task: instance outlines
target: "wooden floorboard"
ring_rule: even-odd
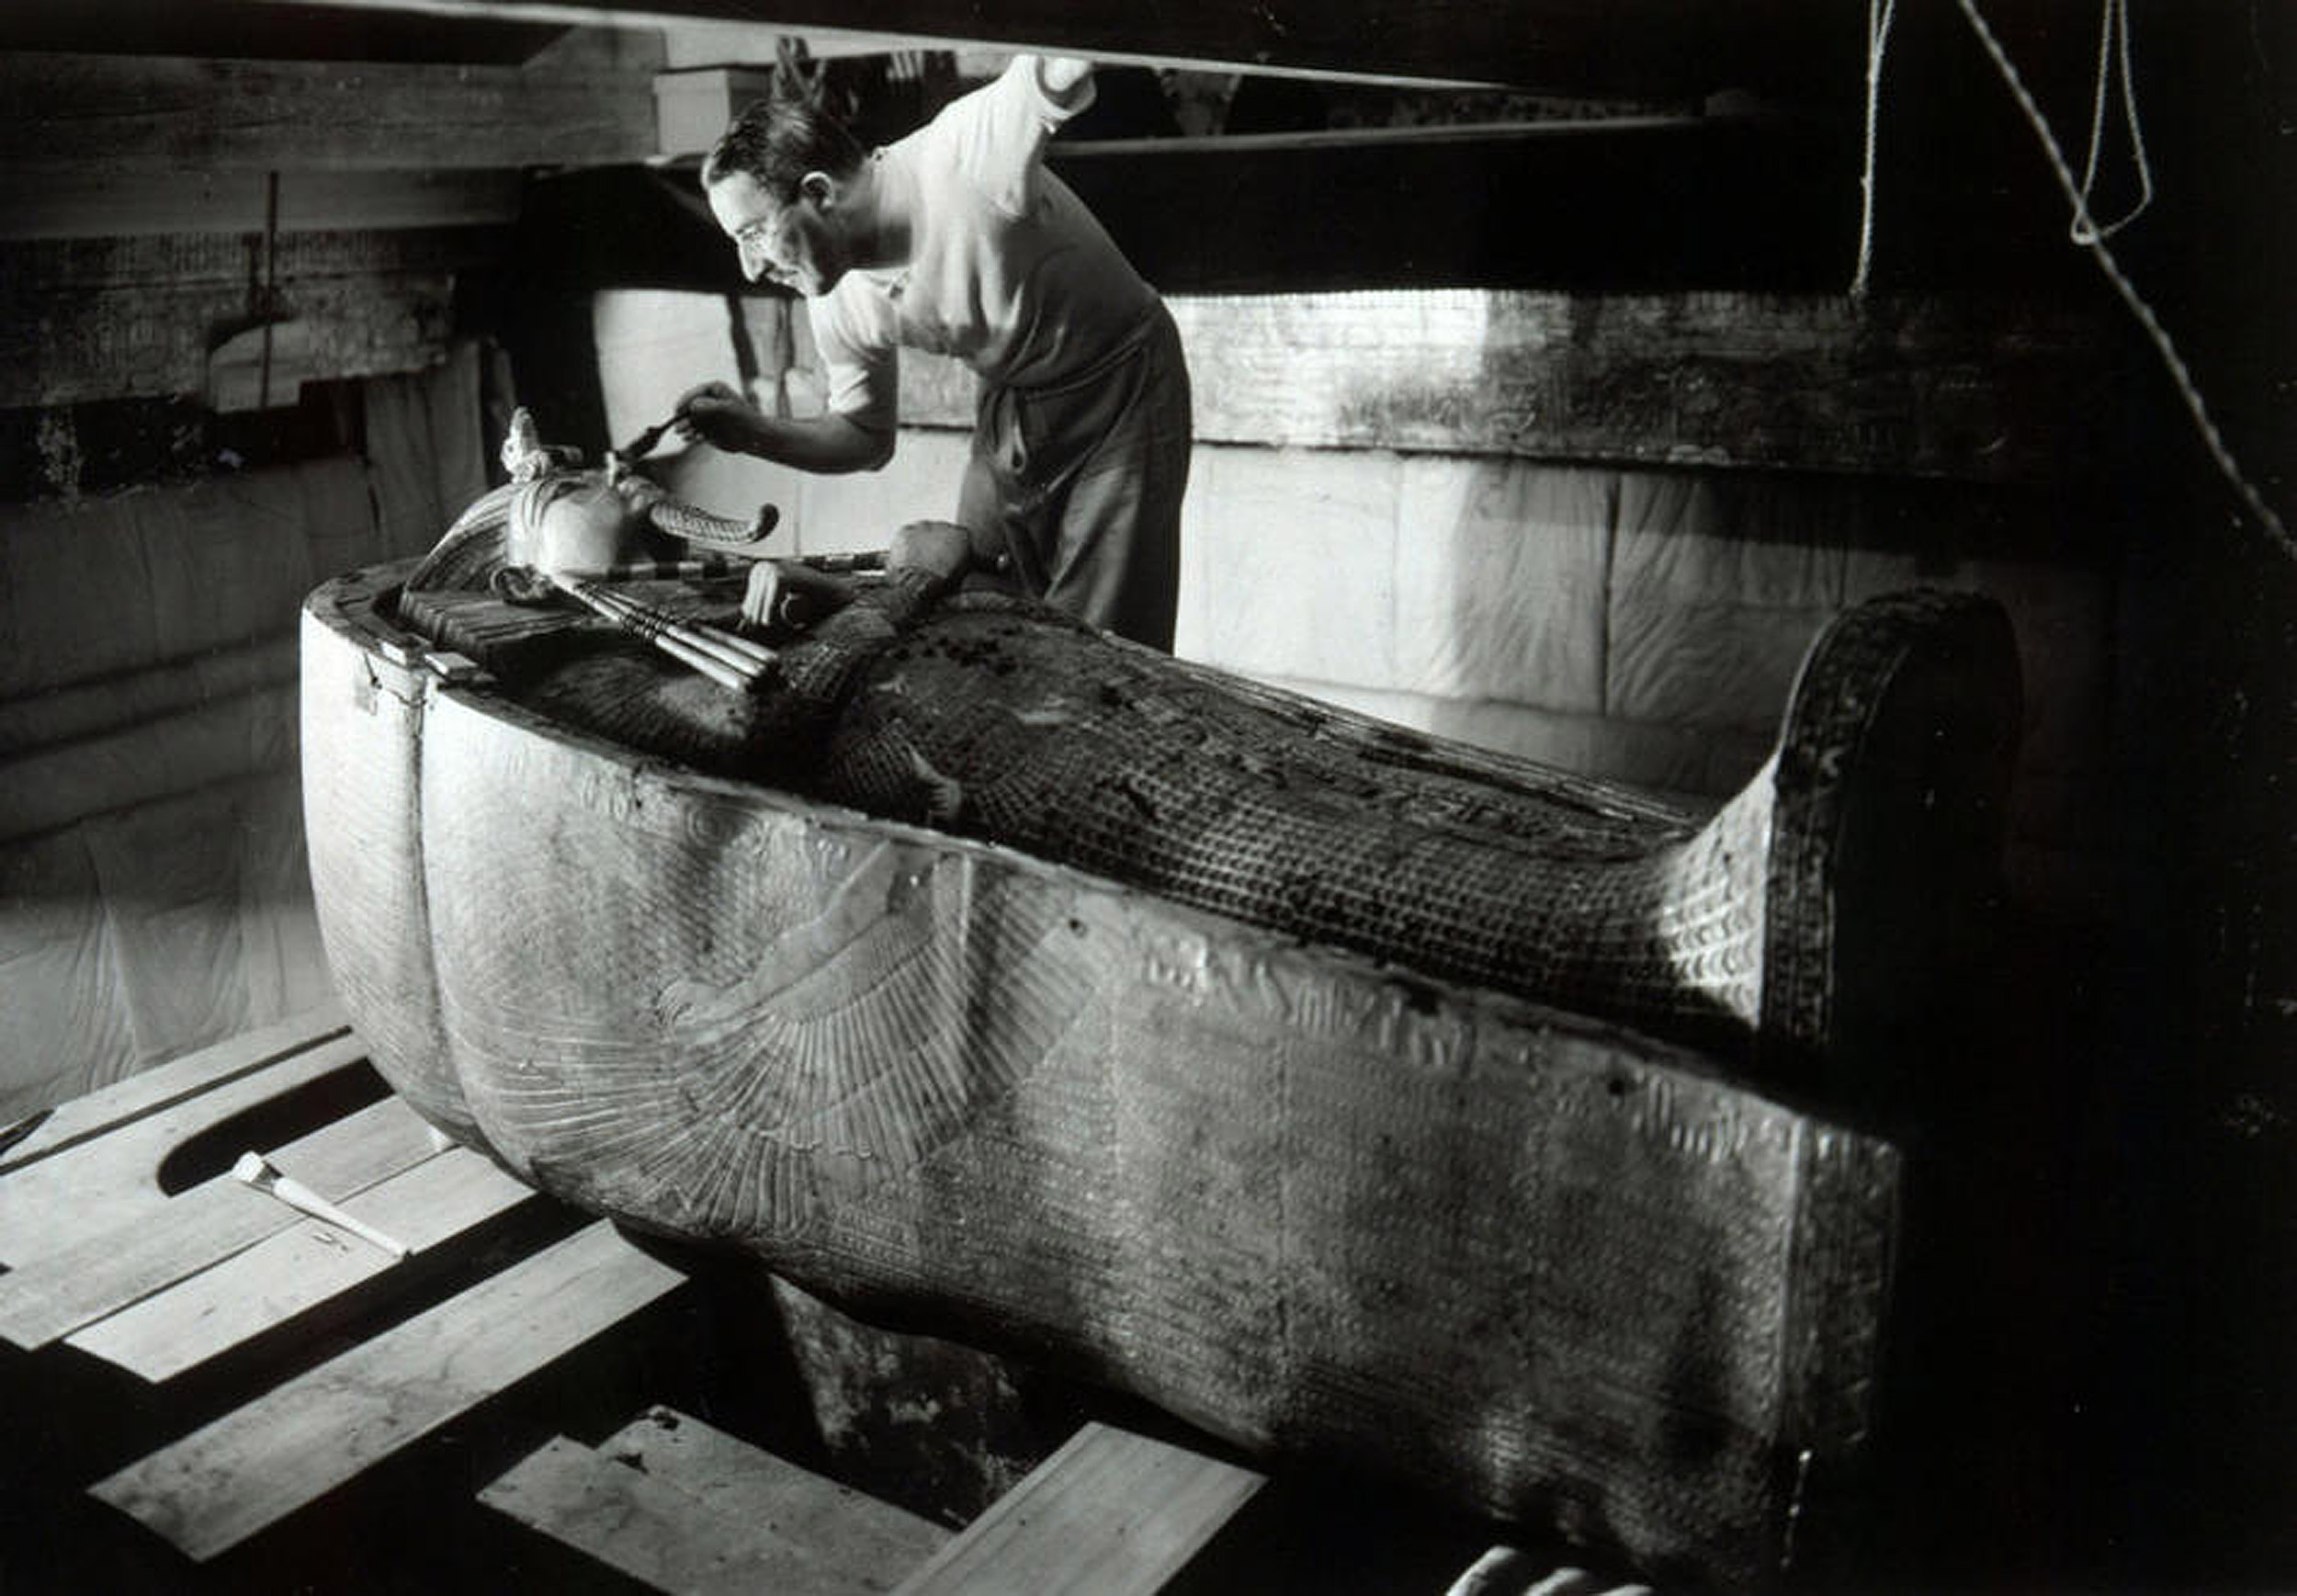
[[[899,1588],[902,1596],[988,1596],[1026,1590],[1036,1596],[1146,1596],[1169,1581],[1265,1482],[1265,1476],[1182,1447],[1096,1422],[1089,1424]]]
[[[277,1200],[223,1175],[203,1182],[143,1215],[40,1257],[0,1278],[0,1338],[27,1350],[40,1348],[299,1223],[302,1216]],[[279,1168],[331,1199],[350,1195],[437,1152],[427,1126],[396,1098],[379,1102],[274,1150],[271,1156]]]
[[[134,1517],[195,1561],[207,1561],[239,1545],[651,1305],[682,1283],[681,1273],[631,1246],[601,1221],[277,1387],[92,1486],[91,1494]]]
[[[161,1188],[158,1177],[166,1156],[192,1138],[299,1089],[364,1064],[366,1046],[353,1035],[342,1034],[254,1064],[210,1085],[164,1099],[150,1110],[91,1129],[0,1176],[0,1260],[17,1267],[156,1211],[175,1200]]]
[[[350,1027],[340,1002],[331,1002],[155,1066],[49,1110],[19,1138],[0,1150],[0,1177],[14,1172],[343,1035]]]
[[[955,1532],[906,1510],[810,1472],[687,1415],[657,1407],[599,1446],[600,1455],[669,1484],[725,1516],[773,1525],[792,1542],[842,1547],[856,1568],[890,1574],[886,1589],[943,1548]]]
[[[559,1436],[515,1466],[481,1493],[486,1504],[657,1590],[684,1592],[801,1591],[808,1596],[861,1596],[889,1591],[930,1547],[906,1548],[858,1529],[875,1502],[784,1463],[775,1469],[780,1511],[759,1513],[724,1511],[654,1475]]]
[[[477,1153],[452,1148],[343,1202],[345,1210],[409,1247],[413,1256],[403,1262],[322,1220],[305,1219],[189,1278],[74,1333],[67,1343],[157,1384],[175,1377],[292,1320],[394,1269],[407,1271],[519,1205],[540,1200],[536,1193]]]

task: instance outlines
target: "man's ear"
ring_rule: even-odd
[[[805,174],[798,184],[798,194],[810,200],[818,209],[829,209],[836,203],[842,193],[842,187],[834,176],[825,171],[814,170]]]

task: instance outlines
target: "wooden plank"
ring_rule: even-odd
[[[42,1347],[301,1221],[296,1210],[225,1175],[200,1183],[133,1221],[49,1252],[0,1277],[0,1338],[28,1350]],[[285,1172],[332,1200],[350,1195],[437,1152],[429,1129],[395,1098],[384,1100],[271,1152],[272,1160]]]
[[[198,1562],[212,1558],[449,1422],[666,1295],[685,1279],[675,1269],[631,1247],[603,1221],[338,1356],[94,1485],[90,1493],[140,1521]]]
[[[184,1061],[185,1070],[151,1083],[148,1102],[126,1091],[111,1109],[95,1108],[66,1122],[47,1151],[21,1161],[0,1183],[0,1258],[16,1269],[154,1213],[175,1202],[158,1187],[158,1174],[164,1157],[193,1137],[292,1091],[365,1063],[368,1050],[358,1036],[338,1033],[323,1042],[298,1047],[292,1025],[243,1037],[260,1057],[236,1054],[230,1044]],[[224,1073],[211,1084],[197,1086],[198,1070],[211,1063]]]
[[[511,1518],[654,1590],[688,1593],[787,1590],[843,1596],[890,1588],[845,1576],[836,1564],[781,1540],[768,1524],[727,1517],[635,1469],[618,1465],[563,1436],[554,1438],[481,1490],[479,1500]]]
[[[53,169],[80,171],[490,168],[640,161],[653,153],[653,108],[649,76],[634,73],[530,73],[519,68],[395,62],[329,63],[27,52],[0,56],[0,161],[23,175]]]
[[[196,1367],[260,1334],[306,1315],[397,1266],[390,1255],[320,1220],[307,1219],[66,1338],[70,1344],[158,1384]],[[538,1194],[481,1155],[451,1148],[344,1200],[342,1208],[411,1248],[412,1258],[422,1260]]]
[[[2078,400],[2104,373],[2096,324],[2076,312],[2021,300],[1951,308],[1935,300],[1709,294],[1603,297],[1444,290],[1174,299],[1198,394],[1194,420],[1199,442],[1509,455],[1558,459],[1865,470],[2002,481],[2061,479],[2098,454],[2096,429]],[[904,423],[970,424],[969,375],[927,361],[904,362]]]
[[[611,19],[628,25],[733,20],[764,30],[875,33],[945,46],[979,44],[1066,51],[1104,61],[1361,76],[1393,82],[1495,82],[1607,97],[1684,97],[1731,85],[1774,86],[1799,81],[1855,81],[1865,38],[1856,17],[1786,0],[1739,0],[1693,7],[1659,0],[1430,0],[1410,7],[1281,0],[1244,6],[1139,7],[1114,0],[1025,0],[985,9],[973,0],[322,0],[352,8],[416,9],[460,17],[572,21]]]
[[[858,1494],[752,1448],[758,1468],[775,1478],[777,1510],[752,1514],[731,1512],[695,1497],[673,1480],[611,1458],[611,1447],[595,1452],[559,1436],[481,1490],[481,1501],[655,1589],[680,1592],[800,1590],[810,1596],[856,1596],[887,1591],[948,1535],[939,1531],[930,1542],[888,1540],[873,1534],[870,1521],[850,1510]]]
[[[250,0],[200,0],[180,5],[89,5],[81,0],[15,0],[0,9],[0,49],[46,51],[102,50],[125,46],[146,53],[203,58],[236,58],[353,62],[400,61],[515,64],[529,62],[565,32],[563,26],[468,21],[447,28],[425,17],[379,9],[362,16],[299,6],[267,6]]]
[[[1263,1475],[1166,1443],[1096,1422],[1084,1425],[1066,1444],[898,1588],[903,1596],[944,1596],[1029,1590],[1038,1596],[1110,1596],[1158,1590],[1266,1483]]]
[[[1599,141],[1630,135],[1700,135],[1760,126],[1758,119],[1733,116],[1655,113],[1565,118],[1522,121],[1474,121],[1090,140],[1067,138],[1052,148],[1064,160],[1125,159],[1172,155],[1241,157],[1277,152],[1345,151],[1366,148],[1472,143],[1503,154],[1511,145]]]
[[[664,70],[674,71],[759,62],[761,30],[752,24],[679,20],[663,24]],[[768,33],[766,39],[790,37],[803,44],[809,59],[818,61],[949,47],[947,42],[901,34],[866,33],[832,28],[810,28],[800,34]],[[1001,58],[1008,51],[990,51]]]
[[[784,1536],[801,1545],[842,1547],[856,1569],[904,1575],[939,1550],[953,1535],[949,1529],[893,1504],[818,1476],[697,1420],[667,1409],[655,1408],[617,1432],[597,1449],[602,1455],[669,1485],[728,1518],[773,1524]]]
[[[17,169],[0,170],[0,240],[134,237],[147,235],[260,234],[273,224],[266,173],[250,170],[93,171],[74,169],[31,175]],[[280,170],[276,230],[283,236],[304,232],[506,226],[517,218],[525,177],[515,169],[481,167],[463,170]]]
[[[2085,398],[2112,379],[2111,345],[2096,318],[2059,304],[2021,298],[1727,294],[1588,295],[1448,289],[1171,298],[1191,366],[1196,441],[1635,463],[1856,471],[1999,482],[2078,481],[2102,459],[2102,416]],[[901,406],[904,425],[971,426],[973,376],[949,360],[903,359]]]
[[[0,1177],[175,1106],[344,1035],[350,1024],[340,1003],[333,999],[321,1005],[160,1064],[45,1112],[34,1121],[0,1134]],[[13,1209],[19,1187],[5,1186]]]

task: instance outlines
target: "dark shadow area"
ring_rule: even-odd
[[[154,1177],[160,1192],[171,1196],[208,1180],[225,1174],[243,1152],[271,1150],[390,1096],[390,1088],[368,1062],[360,1061],[272,1098],[180,1142],[164,1157]]]
[[[365,418],[359,380],[308,381],[287,402],[267,410],[219,413],[188,396],[98,401],[53,407],[0,409],[0,500],[25,501],[59,495],[96,494],[158,483],[188,481],[364,451]]]

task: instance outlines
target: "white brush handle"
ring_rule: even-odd
[[[232,1169],[232,1176],[307,1215],[353,1234],[397,1258],[408,1257],[412,1249],[334,1205],[300,1183],[283,1174],[260,1155],[253,1152],[243,1154]]]

